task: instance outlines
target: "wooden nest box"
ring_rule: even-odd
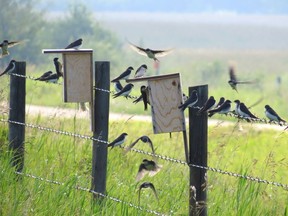
[[[145,77],[132,79],[128,79],[127,82],[139,82],[148,81],[148,95],[150,103],[152,116],[153,128],[154,134],[163,133],[177,132],[186,130],[185,127],[185,121],[184,112],[179,109],[178,106],[183,103],[180,76],[179,73],[164,75]]]
[[[45,49],[41,51],[45,54],[45,53],[62,54],[63,63],[64,81],[64,102],[92,102],[93,98],[93,80],[92,82],[93,74],[93,67],[92,63],[93,59],[93,50],[91,49]]]

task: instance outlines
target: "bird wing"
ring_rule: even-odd
[[[158,197],[156,190],[153,184],[151,183],[150,182],[149,186],[152,190],[157,200],[159,200]]]
[[[8,47],[12,47],[19,44],[23,43],[23,41],[11,41],[13,42],[8,42]]]
[[[173,51],[173,49],[169,49],[167,50],[151,50],[154,54],[156,57],[161,57],[165,56],[169,54]]]
[[[215,104],[215,100],[211,95],[211,98],[210,96],[208,100],[207,98],[207,100],[203,106],[198,112],[199,114],[204,112],[211,108]]]
[[[139,137],[137,140],[132,143],[127,147],[125,149],[125,153],[126,153],[132,149],[140,139]]]
[[[138,53],[145,56],[147,55],[146,50],[143,48],[135,45],[130,42],[129,43],[131,48]]]
[[[142,99],[143,101],[143,98],[141,94],[137,99],[133,101],[133,103],[137,103],[141,101]]]
[[[138,172],[136,176],[136,181],[139,182],[145,175],[147,171],[146,172],[145,166],[142,162],[141,165],[140,164]]]
[[[237,81],[237,79],[235,73],[234,67],[230,66],[229,71],[230,80]]]

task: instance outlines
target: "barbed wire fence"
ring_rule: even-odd
[[[156,154],[138,149],[132,147],[131,151],[139,154],[148,155],[174,164],[178,164],[186,166],[193,167],[216,173],[233,177],[247,180],[253,182],[265,184],[270,185],[281,188],[288,191],[288,185],[281,183],[247,175],[227,171],[217,168],[207,166],[203,166],[195,164],[189,164],[185,161],[178,159],[172,158],[168,156]],[[62,130],[58,130],[53,128],[46,127],[39,125],[33,124],[14,121],[7,119],[1,118],[0,122],[5,123],[9,123],[43,131],[76,138],[95,141],[106,145],[110,143],[107,141],[95,138],[92,136],[84,135]],[[78,190],[85,191],[90,193],[99,195],[103,197],[139,210],[156,215],[166,215],[154,210],[150,210],[136,205],[130,202],[127,202],[117,198],[100,193],[84,187],[76,186],[74,188]],[[245,118],[232,113],[227,114],[234,119],[236,119],[253,123],[275,124],[283,127],[287,127],[288,123],[281,123],[273,121],[271,122],[264,119],[259,118],[255,119],[249,118]],[[19,172],[16,172],[16,174],[35,179],[49,183],[59,185],[64,185],[64,183],[35,176],[36,175]],[[11,75],[20,77],[31,80],[38,81],[35,77],[29,76],[24,76],[12,73]],[[105,92],[110,94],[115,92],[104,89],[94,87],[95,90]],[[132,100],[138,97],[130,97]],[[119,146],[124,150],[125,147]],[[58,85],[62,85],[61,83],[57,83]]]

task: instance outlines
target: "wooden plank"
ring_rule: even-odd
[[[93,98],[92,91],[93,86],[92,77],[92,53],[78,53],[72,52],[74,53],[63,53],[64,78],[64,102],[92,102],[92,96]]]
[[[93,141],[92,164],[92,190],[104,194],[106,193],[106,186],[107,164],[107,144]],[[108,141],[109,117],[109,103],[110,97],[109,93],[97,90],[95,90],[94,111],[94,126],[93,137],[101,140]],[[110,62],[95,62],[95,86],[98,88],[110,90]],[[93,198],[102,200],[104,198],[94,194]]]
[[[10,99],[9,120],[17,122],[25,123],[25,107],[26,87],[25,89],[26,82],[26,78],[10,75]],[[25,130],[25,126],[12,123],[9,123],[9,133],[8,137],[9,141],[9,148],[13,153],[12,164],[18,172],[22,172],[24,165],[24,154]],[[13,73],[24,76],[26,75],[26,62],[15,62],[15,69]]]
[[[207,166],[207,146],[208,118],[206,112],[199,115],[197,114],[198,110],[191,108],[189,112],[189,163],[194,165]],[[207,214],[207,207],[206,202],[207,198],[206,179],[206,170],[191,166],[190,167],[190,184],[189,189],[190,193],[189,206],[189,215],[206,216]],[[195,106],[201,107],[207,101],[208,97],[208,85],[189,87],[189,95],[191,95],[193,90],[196,90],[198,93],[198,101]],[[195,191],[190,189],[194,186],[196,190],[196,200],[195,197]],[[197,203],[202,203],[201,208],[198,208]]]
[[[93,51],[93,49],[44,49],[43,48],[42,53],[46,54],[53,53],[61,53],[59,54],[64,53],[92,53]]]
[[[174,73],[172,74],[160,75],[145,77],[136,78],[128,79],[126,81],[127,83],[134,82],[139,82],[153,80],[159,80],[171,78],[176,78],[180,76],[180,74],[178,73]]]
[[[173,132],[177,132],[185,130],[185,121],[184,114],[178,107],[182,102],[182,92],[180,78],[180,74],[170,76],[162,76],[162,79],[149,79],[148,81],[149,91],[149,95],[151,106],[153,126],[153,130],[155,134]]]

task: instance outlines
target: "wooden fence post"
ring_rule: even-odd
[[[25,87],[26,83],[26,79],[25,78],[13,75],[10,75],[10,101],[9,120],[22,123],[25,123],[25,101],[26,91]],[[17,172],[22,172],[24,165],[24,152],[25,130],[25,126],[9,122],[9,133],[8,137],[9,141],[9,149],[13,152],[12,165],[15,166]],[[26,62],[16,62],[14,71],[11,73],[26,76]]]
[[[198,165],[207,167],[207,125],[208,117],[206,112],[197,116],[198,109],[189,108],[189,160],[190,164]],[[190,193],[189,202],[189,215],[192,216],[198,215],[203,216],[207,216],[206,199],[207,192],[206,189],[206,170],[191,166],[190,167],[190,185],[189,189]],[[208,85],[200,85],[202,86],[189,87],[189,95],[191,95],[192,91],[195,90],[198,92],[198,101],[196,106],[201,106],[207,101],[208,97]],[[196,191],[196,200],[195,197],[195,189]]]
[[[108,141],[109,112],[109,105],[110,93],[95,89],[94,98],[94,102],[93,111],[94,115],[93,118],[94,124],[93,133],[93,137],[101,140]],[[92,164],[92,190],[104,194],[106,193],[106,185],[107,163],[107,144],[101,142],[93,141]],[[110,62],[95,62],[95,87],[101,89],[110,90]],[[98,200],[104,197],[93,195],[94,198]]]

